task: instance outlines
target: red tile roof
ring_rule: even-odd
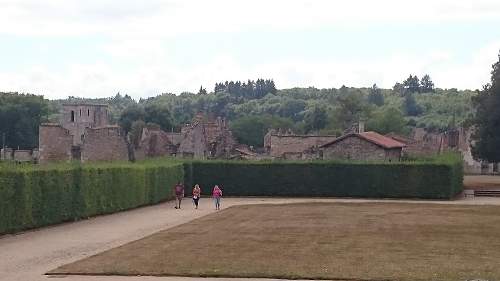
[[[373,143],[378,145],[389,149],[392,148],[401,148],[405,146],[405,144],[388,137],[386,137],[382,135],[375,132],[370,131],[368,132],[364,132],[359,134],[360,136]]]
[[[393,139],[397,141],[406,145],[413,143],[417,142],[416,141],[410,138],[396,134],[391,132],[391,133],[385,135],[385,136]]]
[[[397,141],[391,138],[387,137],[384,136],[375,132],[369,131],[371,132],[356,133],[352,133],[344,135],[328,143],[321,146],[322,147],[326,147],[330,145],[340,141],[346,138],[353,136],[363,139],[374,144],[382,147],[386,149],[401,148],[405,146],[405,144]]]

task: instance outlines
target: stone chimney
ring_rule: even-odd
[[[363,133],[365,130],[365,126],[364,121],[361,121],[361,119],[358,123],[358,132],[356,133]]]

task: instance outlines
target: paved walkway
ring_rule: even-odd
[[[143,281],[190,281],[197,278],[165,277],[121,277],[117,276],[105,277],[79,276],[47,276],[43,274],[62,265],[84,258],[147,236],[159,231],[173,227],[214,212],[210,199],[201,200],[201,209],[195,211],[189,200],[185,200],[183,210],[175,210],[172,202],[94,218],[88,220],[48,227],[15,235],[8,235],[0,237],[0,281],[45,281],[55,278],[71,281],[114,281],[118,280]],[[391,200],[339,199],[312,199],[248,198],[225,198],[221,207],[226,208],[235,205],[269,203],[273,204],[307,202],[348,202],[352,203],[375,202],[398,202],[421,203],[452,204],[500,205],[500,198],[476,198],[451,201]],[[223,278],[202,278],[206,281],[236,280]]]

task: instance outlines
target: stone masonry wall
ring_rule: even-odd
[[[13,156],[15,161],[24,162],[29,162],[34,160],[32,155],[32,151],[30,150],[15,150]]]
[[[60,122],[62,126],[70,131],[70,134],[74,136],[73,143],[74,145],[78,145],[82,143],[82,137],[85,132],[85,128],[103,127],[108,125],[108,114],[107,105],[79,104],[63,104],[62,114]]]
[[[69,161],[71,158],[71,149],[73,142],[73,138],[70,134],[68,130],[59,125],[55,124],[41,124],[39,131],[39,163],[44,163],[58,161]]]
[[[183,140],[180,144],[178,151],[178,156],[183,157],[189,156],[198,159],[205,159],[209,154],[209,149],[207,146],[207,140],[203,126],[199,123],[191,125],[190,129],[183,132]]]
[[[308,149],[312,147],[318,147],[322,145],[332,141],[337,138],[334,136],[323,136],[301,135],[273,135],[269,136],[267,142],[270,147],[269,155],[273,157],[282,157],[286,153],[301,153]]]
[[[334,159],[357,160],[380,161],[399,161],[401,153],[401,149],[395,149],[387,150],[370,142],[355,136],[351,136],[323,148],[323,159]]]
[[[109,127],[95,128],[88,128],[85,130],[81,152],[82,162],[93,161],[109,161],[128,160],[128,151],[126,142],[118,126],[107,126]]]
[[[135,149],[135,155],[137,160],[143,159],[147,157],[153,157],[170,156],[176,153],[177,147],[170,140],[170,136],[165,132],[161,130],[152,130],[144,127],[140,142],[138,148]]]

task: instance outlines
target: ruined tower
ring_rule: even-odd
[[[93,104],[79,103],[77,104],[63,104],[62,113],[60,123],[62,127],[68,130],[73,137],[73,145],[80,145],[83,141],[83,136],[86,128],[91,128],[104,127],[109,125],[108,118],[108,106],[101,104]]]

